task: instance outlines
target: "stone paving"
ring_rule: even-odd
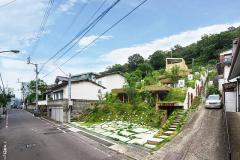
[[[149,128],[139,125],[125,122],[121,121],[110,121],[112,122],[108,122],[87,126],[80,122],[72,122],[73,125],[77,125],[78,127],[82,127],[88,130],[90,130],[103,135],[111,138],[115,140],[123,142],[129,144],[135,144],[143,146],[147,148],[152,149],[156,148],[157,145],[166,138],[169,136],[166,136],[162,138],[157,138],[153,136],[159,131],[159,130],[155,128]]]

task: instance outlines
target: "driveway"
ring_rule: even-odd
[[[164,145],[161,149],[157,151],[146,159],[153,160],[225,160],[226,158],[225,142],[224,135],[224,128],[222,116],[222,109],[205,109],[203,106],[200,110],[190,115],[189,120],[186,124],[182,132],[177,135],[172,141]]]

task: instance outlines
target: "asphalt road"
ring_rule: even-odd
[[[1,155],[0,159],[7,160],[96,160],[129,159],[123,155],[113,151],[95,141],[88,138],[78,133],[72,132],[63,128],[62,129],[49,123],[48,122],[34,117],[29,113],[25,111],[21,110],[10,110],[8,113],[8,118],[1,120],[0,125],[0,155]]]
[[[152,155],[147,158],[153,160],[223,160],[227,159],[226,156],[226,146],[224,137],[225,135],[224,130],[222,114],[222,109],[206,109],[203,107],[200,111],[196,112],[191,115],[182,132],[177,135],[174,139],[165,145],[159,150]]]

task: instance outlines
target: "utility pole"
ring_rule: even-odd
[[[26,90],[25,86],[26,82],[20,82],[19,78],[18,81],[18,83],[21,83],[21,86],[22,98],[23,109],[25,109],[26,108],[25,103],[25,99],[26,93],[25,95]]]
[[[28,57],[27,62],[27,64],[31,64],[35,66],[35,71],[36,77],[35,75],[36,87],[36,99],[35,97],[36,104],[35,108],[38,113],[38,75],[39,73],[38,68],[38,64],[33,63],[30,61],[30,57]]]
[[[67,115],[67,119],[68,117],[67,122],[70,123],[71,119],[70,120],[71,113],[70,115],[72,102],[71,99],[71,75],[69,72],[68,85],[68,102]]]

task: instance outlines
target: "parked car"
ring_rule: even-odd
[[[221,98],[220,95],[215,94],[213,95],[209,95],[207,99],[206,100],[205,104],[205,108],[221,108],[222,104]]]

